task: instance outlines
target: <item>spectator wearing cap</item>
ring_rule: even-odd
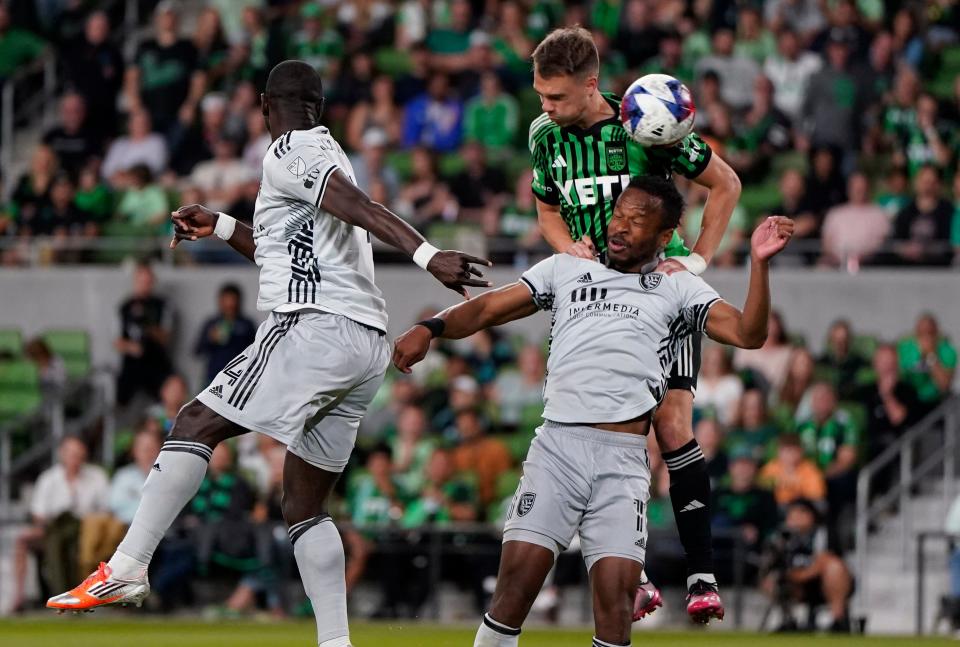
[[[166,133],[184,113],[193,113],[204,90],[205,76],[199,66],[196,49],[192,43],[179,35],[179,15],[175,3],[166,0],[157,5],[154,15],[154,36],[141,45],[125,74],[124,91],[128,104],[132,110],[146,109],[158,132]]]
[[[850,44],[843,30],[831,30],[827,43],[826,54],[827,65],[811,76],[801,110],[802,126],[806,142],[815,147],[835,147],[846,153],[854,152],[860,144],[861,110],[858,81],[850,69]]]
[[[509,451],[502,441],[487,435],[481,418],[477,410],[470,408],[459,411],[456,415],[455,426],[459,442],[452,452],[454,467],[461,472],[470,472],[476,475],[480,503],[485,506],[493,502],[496,494],[496,484],[498,477],[512,467],[512,460]]]
[[[740,110],[749,107],[755,78],[760,74],[760,67],[754,60],[734,53],[735,34],[731,28],[721,27],[712,36],[712,54],[701,59],[696,63],[695,72],[699,78],[709,71],[713,71],[718,75],[720,82],[720,93],[724,102],[734,110]]]
[[[914,387],[921,402],[927,408],[934,406],[942,400],[950,391],[957,365],[957,351],[953,344],[941,333],[937,319],[930,313],[923,313],[918,317],[915,327],[914,334],[901,340],[897,346],[900,367],[904,380]]]
[[[821,69],[822,61],[816,54],[802,49],[798,35],[789,29],[785,29],[779,34],[777,42],[777,52],[767,57],[763,67],[764,74],[774,85],[774,105],[792,120],[794,126],[799,126],[803,102],[811,77]]]
[[[898,213],[894,222],[893,231],[895,260],[907,265],[950,265],[953,255],[950,246],[950,237],[953,214],[953,209],[950,203],[941,197],[940,172],[933,166],[927,165],[920,168],[914,179],[915,198]]]
[[[133,110],[130,114],[128,122],[128,134],[115,140],[109,147],[101,169],[102,176],[109,181],[111,185],[117,188],[124,188],[132,184],[126,174],[136,166],[143,165],[155,176],[166,170],[168,158],[167,145],[163,137],[152,131],[151,117],[146,110]]]
[[[869,262],[880,250],[890,233],[891,228],[890,221],[885,211],[871,200],[869,181],[863,173],[855,172],[848,178],[847,185],[848,200],[829,209],[826,214],[822,231],[823,254],[819,264],[837,267],[844,267],[851,271],[856,271],[861,264]]]
[[[826,497],[826,484],[821,472],[814,462],[804,457],[804,450],[799,437],[795,434],[784,434],[779,439],[775,458],[764,465],[760,473],[760,481],[772,487],[774,496],[779,506],[786,506],[800,498],[804,498],[817,502],[823,502]]]

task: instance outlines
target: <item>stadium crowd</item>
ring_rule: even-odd
[[[745,190],[715,265],[742,261],[744,235],[756,219],[773,212],[798,221],[794,261],[856,270],[861,264],[951,265],[960,245],[960,177],[958,170],[960,107],[960,12],[952,2],[860,0],[751,2],[662,0],[526,1],[410,0],[392,3],[375,0],[220,0],[191,6],[145,1],[153,22],[129,61],[111,38],[112,16],[78,2],[0,3],[0,82],[46,50],[55,54],[64,80],[58,123],[44,135],[22,177],[6,179],[14,189],[0,207],[0,236],[5,264],[25,263],[31,240],[44,237],[42,262],[111,260],[68,243],[97,238],[169,235],[168,211],[179,204],[199,202],[249,221],[257,192],[261,160],[270,142],[257,106],[267,71],[283,58],[299,58],[316,65],[326,85],[325,121],[351,155],[360,187],[435,238],[463,228],[479,232],[493,254],[542,251],[530,185],[527,125],[541,110],[531,86],[529,55],[539,39],[555,26],[577,23],[590,27],[601,53],[601,88],[619,94],[643,72],[666,72],[689,83],[698,107],[696,130],[740,173]],[[704,195],[689,187],[686,230],[696,233]]]
[[[695,404],[695,434],[706,456],[714,492],[712,511],[718,556],[738,541],[746,551],[748,580],[763,580],[772,564],[763,565],[783,531],[782,520],[797,507],[807,509],[833,556],[850,550],[857,469],[948,396],[957,364],[957,351],[930,314],[920,314],[913,329],[896,340],[879,340],[845,320],[832,325],[820,356],[776,314],[770,320],[768,340],[761,349],[737,352],[706,342]],[[491,329],[457,342],[438,342],[410,377],[391,370],[360,428],[357,448],[340,484],[334,506],[348,552],[347,578],[352,588],[368,569],[382,588],[381,617],[418,614],[428,598],[431,564],[427,529],[448,528],[470,551],[445,557],[443,573],[474,593],[479,608],[491,591],[483,586],[496,571],[497,525],[501,524],[520,476],[519,468],[541,416],[546,346]],[[60,447],[60,462],[39,476],[31,500],[31,525],[17,541],[17,576],[22,594],[30,551],[42,553],[42,582],[53,591],[63,588],[111,554],[137,506],[140,489],[179,410],[201,384],[188,385],[169,353],[175,305],[156,293],[151,267],[141,264],[134,273],[132,292],[119,311],[121,335],[115,345],[123,366],[118,382],[120,419],[128,421],[115,447],[122,466],[111,475],[88,460],[84,442],[69,436]],[[201,489],[164,540],[152,568],[153,602],[168,610],[190,599],[192,576],[236,583],[221,609],[238,614],[260,605],[278,614],[294,613],[296,605],[277,583],[291,580],[293,564],[279,505],[284,447],[266,437],[251,434],[218,446]],[[241,291],[229,283],[220,290],[214,312],[194,334],[196,355],[205,361],[205,376],[213,375],[252,340],[255,325],[244,313]],[[648,514],[652,531],[650,573],[670,572],[665,563],[678,560],[667,470],[650,435],[653,484]],[[562,560],[557,582],[577,581],[579,564]],[[37,359],[55,379],[57,358],[35,351]],[[721,581],[731,581],[730,560],[718,559]],[[27,606],[21,593],[17,608]]]

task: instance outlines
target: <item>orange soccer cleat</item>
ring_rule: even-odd
[[[145,575],[142,580],[130,581],[119,580],[112,577],[112,569],[105,563],[101,562],[98,569],[72,590],[50,598],[45,606],[59,611],[90,612],[100,607],[119,604],[125,606],[131,604],[139,607],[150,592],[149,583]]]

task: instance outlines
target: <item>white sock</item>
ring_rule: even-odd
[[[632,643],[628,643],[624,645],[619,644],[615,644],[602,641],[595,637],[593,637],[592,647],[631,647]]]
[[[323,647],[344,647],[350,645],[347,613],[345,575],[345,557],[341,538],[331,518],[326,514],[291,526],[289,533],[294,544],[294,553],[305,591],[312,604],[318,628],[318,643]]]
[[[519,639],[520,629],[507,626],[492,619],[489,614],[485,614],[475,638],[474,647],[517,647]]]
[[[349,636],[343,636],[319,643],[319,647],[351,647],[350,639]]]
[[[137,560],[132,557],[118,551],[109,560],[108,565],[112,571],[112,576],[117,579],[131,581],[137,581],[145,577],[149,566],[149,564]]]
[[[201,443],[172,440],[168,440],[164,444],[143,487],[143,495],[134,518],[110,565],[118,579],[136,578],[138,573],[132,572],[128,568],[149,564],[155,550],[164,535],[183,508],[197,492],[205,474],[213,450]]]
[[[717,584],[714,574],[710,573],[695,573],[687,577],[686,581],[688,590],[699,580],[702,580],[707,583],[713,584]]]

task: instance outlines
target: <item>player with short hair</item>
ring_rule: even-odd
[[[171,244],[216,235],[260,267],[259,309],[271,313],[257,331],[254,343],[229,363],[197,398],[181,410],[143,489],[143,498],[127,534],[111,560],[74,589],[50,599],[46,606],[62,610],[88,610],[109,604],[138,603],[150,592],[146,571],[158,543],[179,512],[197,491],[215,446],[223,440],[251,431],[263,433],[286,444],[282,508],[304,587],[315,611],[320,647],[344,647],[350,644],[347,620],[343,546],[325,503],[354,446],[358,424],[382,381],[390,359],[385,302],[374,282],[371,234],[406,253],[444,285],[466,296],[465,286],[490,286],[472,265],[490,262],[455,251],[438,251],[404,221],[357,189],[353,169],[344,151],[320,121],[324,101],[321,80],[312,67],[301,61],[284,61],[271,70],[262,99],[263,117],[274,141],[265,156],[252,228],[198,205],[183,207],[173,214],[175,237]]]
[[[644,516],[651,481],[645,440],[657,406],[666,392],[669,371],[676,355],[676,339],[695,331],[705,331],[713,339],[740,347],[757,348],[765,341],[769,309],[768,260],[785,246],[793,231],[793,222],[783,217],[768,218],[753,234],[749,290],[742,312],[725,302],[700,278],[688,272],[662,273],[657,270],[660,252],[669,242],[680,219],[684,201],[669,179],[638,175],[620,196],[607,229],[608,266],[567,254],[556,254],[523,273],[519,281],[448,309],[404,333],[395,344],[394,365],[404,373],[424,357],[434,337],[460,339],[486,328],[532,315],[539,309],[552,310],[551,342],[544,396],[544,424],[539,428],[523,466],[523,475],[507,515],[496,592],[476,636],[475,647],[515,647],[525,618],[557,556],[578,532],[593,591],[595,626],[594,647],[629,645],[634,599],[644,564],[647,532]]]
[[[544,237],[554,250],[589,259],[608,252],[607,229],[617,198],[636,175],[655,175],[670,178],[675,172],[711,190],[704,209],[702,230],[691,251],[675,231],[665,249],[659,270],[667,274],[685,270],[697,275],[704,271],[717,250],[741,191],[737,174],[694,132],[673,146],[652,148],[641,146],[630,137],[620,121],[620,98],[598,90],[599,56],[590,33],[579,26],[552,31],[533,51],[534,88],[540,96],[544,113],[530,124],[529,138],[538,220]],[[692,433],[693,402],[700,359],[700,334],[695,332],[679,341],[680,348],[667,385],[668,391],[653,420],[654,431],[669,471],[671,502],[687,561],[688,612],[695,621],[706,622],[712,617],[722,618],[723,610],[713,573],[712,538],[710,526],[710,483],[702,453]],[[637,595],[638,619],[660,606],[660,593],[645,580]]]

